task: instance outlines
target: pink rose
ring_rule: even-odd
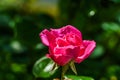
[[[62,66],[63,66],[72,60],[73,61],[77,63],[81,63],[84,60],[91,54],[94,49],[96,45],[95,41],[86,40],[82,40],[82,35],[80,31],[74,27],[70,25],[66,25],[68,26],[65,26],[61,28],[57,29],[53,29],[47,30],[48,29],[43,30],[40,34],[40,37],[42,41],[45,45],[49,47],[49,54],[46,55],[59,65]]]

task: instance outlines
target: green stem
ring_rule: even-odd
[[[62,71],[61,76],[61,80],[65,80],[64,79],[65,74],[69,67],[69,64],[65,64],[67,65],[62,66]]]

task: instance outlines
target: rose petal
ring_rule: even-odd
[[[58,65],[63,66],[67,64],[67,63],[72,59],[68,57],[70,56],[60,56],[58,57],[54,57],[54,60]]]
[[[86,47],[85,54],[89,54],[93,51],[96,46],[96,42],[94,41],[84,40],[83,43]]]
[[[82,38],[77,35],[73,33],[69,33],[64,36],[67,42],[69,42],[69,44],[73,45],[78,46],[82,44]]]
[[[68,46],[69,44],[67,41],[61,38],[57,38],[56,40],[56,44],[60,47]]]
[[[70,33],[75,33],[77,35],[82,38],[82,35],[80,31],[74,27],[70,25],[66,25],[68,26],[64,26],[62,29],[62,33],[66,33],[64,34],[68,33],[72,32]]]
[[[82,45],[81,44],[79,52],[77,56],[74,60],[77,64],[78,63],[82,62],[83,59],[79,58],[84,55],[85,49],[86,48]]]
[[[71,46],[72,47],[68,47],[66,50],[66,55],[70,55],[72,58],[73,59],[74,59],[79,55],[80,51],[80,46]]]
[[[53,28],[50,29],[52,34],[53,34],[57,37],[62,37],[63,35],[61,33],[61,29],[51,29]]]
[[[56,46],[55,39],[57,38],[46,29],[44,30],[39,34],[43,43],[47,46],[54,47]]]
[[[50,54],[50,56],[56,63],[60,65],[64,65],[68,63],[69,61],[74,59],[78,56],[80,49],[80,47],[68,46],[66,47],[56,47],[53,52],[53,53]]]
[[[62,66],[68,63],[72,58],[70,55],[66,55],[66,48],[62,47],[56,47],[53,52],[53,53],[50,54],[50,56],[58,65]]]
[[[50,32],[54,34],[58,37],[63,37],[65,34],[70,33],[74,33],[80,37],[82,40],[82,35],[80,31],[74,27],[70,25],[68,25],[61,28],[57,29],[49,29],[52,31]]]
[[[84,40],[83,43],[85,47],[85,51],[83,55],[78,56],[75,61],[75,62],[79,63],[83,61],[85,59],[91,54],[94,49],[96,45],[95,41]]]
[[[48,30],[46,29],[42,31],[39,35],[42,41],[42,43],[46,45],[47,46],[49,46],[49,43],[46,33]]]
[[[71,54],[67,54],[66,50],[67,51],[68,50],[66,49],[73,48],[74,47],[71,47],[68,48],[68,46],[66,47],[55,47],[53,53],[55,54],[53,55],[57,57],[58,56],[68,56],[72,58],[72,55]]]

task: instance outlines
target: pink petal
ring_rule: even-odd
[[[80,51],[80,46],[69,46],[66,51],[66,55],[70,55],[72,58],[73,59],[74,59],[79,55]]]
[[[65,35],[65,38],[68,43],[69,41],[69,44],[74,45],[81,45],[82,43],[82,38],[77,35],[72,33],[69,33]]]
[[[50,54],[50,56],[58,65],[62,66],[68,63],[72,58],[70,55],[66,55],[66,48],[62,47],[57,47],[54,49],[54,53]]]
[[[80,49],[80,47],[71,46],[67,46],[65,47],[57,47],[54,49],[54,53],[50,54],[50,57],[58,64],[62,66],[66,64],[71,60],[76,58],[78,56]]]
[[[58,65],[63,66],[67,64],[67,63],[72,59],[67,56],[60,56],[58,57],[54,57],[54,60]]]
[[[50,29],[52,34],[53,34],[57,37],[62,37],[63,35],[61,33],[61,28],[57,29]]]
[[[66,50],[67,52],[67,49],[70,49],[67,47],[55,47],[54,50],[54,56],[58,57],[59,56],[67,56],[72,57],[72,55],[67,54]],[[71,46],[71,48],[72,48],[72,47]]]
[[[94,49],[96,46],[96,42],[94,41],[84,40],[83,43],[84,44],[86,48],[85,52],[86,54],[90,54]]]
[[[70,25],[66,25],[68,26],[64,26],[62,29],[62,32],[65,33],[71,33],[69,32],[74,33],[77,35],[82,38],[82,35],[80,31],[76,28]]]
[[[74,61],[77,63],[79,63],[83,61],[82,57],[81,59],[80,57],[86,54],[84,54],[85,50],[85,47],[82,45],[81,44],[79,52],[77,56]]]
[[[51,29],[51,33],[55,34],[57,37],[62,37],[66,34],[69,33],[74,33],[80,37],[82,40],[82,35],[80,31],[76,28],[70,25],[68,25],[61,28],[57,29]]]
[[[46,33],[48,30],[46,29],[42,31],[39,35],[42,41],[42,43],[46,45],[47,46],[49,46],[49,43]]]
[[[39,35],[40,36],[43,43],[47,46],[53,47],[56,46],[55,39],[57,38],[46,29],[42,31]]]
[[[96,46],[96,45],[95,41],[84,40],[83,43],[83,44],[85,47],[85,51],[83,55],[79,56],[76,58],[76,62],[79,63],[83,61],[84,59],[88,58],[88,57],[92,52]]]
[[[61,38],[57,38],[56,41],[57,45],[60,47],[68,46],[69,44],[67,41]]]

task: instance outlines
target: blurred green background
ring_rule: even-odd
[[[0,0],[0,80],[45,80],[44,78],[35,78],[35,77],[32,72],[33,66],[36,61],[47,53],[48,53],[48,48],[44,46],[41,42],[39,38],[39,34],[43,29],[48,28],[46,29],[53,28],[58,28],[64,26],[68,24],[72,25],[78,28],[82,33],[84,39],[96,40],[97,46],[95,50],[91,56],[86,60],[80,64],[76,64],[78,75],[84,76],[88,76],[92,77],[96,80],[120,80],[120,26],[120,0]],[[59,71],[52,76],[53,77],[59,77],[59,74],[60,70],[57,70]],[[70,71],[68,74],[75,74]],[[50,78],[46,78],[46,80],[51,80],[50,79]]]

